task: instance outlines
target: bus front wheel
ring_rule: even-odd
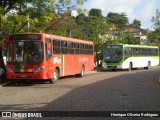
[[[50,80],[50,83],[53,84],[58,80],[59,80],[59,73],[57,69],[55,69],[53,78]]]

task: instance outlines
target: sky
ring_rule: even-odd
[[[102,10],[102,13],[105,18],[109,12],[122,13],[122,12],[126,14],[129,19],[129,23],[132,23],[134,19],[141,21],[141,28],[146,29],[152,29],[153,23],[151,20],[153,16],[156,16],[156,10],[158,9],[160,12],[160,0],[87,0],[82,7],[84,9],[85,9],[89,10],[93,8],[100,9]]]

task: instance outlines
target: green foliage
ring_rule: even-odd
[[[125,33],[121,33],[120,36],[120,41],[118,42],[125,44],[140,44],[140,39],[138,38],[136,38],[133,36],[134,35],[129,32],[123,32]]]
[[[118,14],[120,13],[117,13],[109,12],[106,18],[108,22],[115,24],[116,27],[121,29],[122,28],[126,25],[128,24],[128,19],[124,13]]]
[[[51,21],[54,23],[51,25],[54,25],[49,27],[53,28],[52,31],[53,34],[56,34],[62,36],[72,37],[76,38],[77,36],[77,34],[81,33],[78,31],[77,30],[78,27],[75,21],[75,18],[74,17],[70,17],[65,19],[58,18],[58,20],[54,21],[55,20]],[[54,24],[55,23],[57,24]]]
[[[137,27],[141,27],[141,22],[138,20],[136,18],[133,22],[133,26],[134,25]]]
[[[76,23],[80,25],[83,25],[85,22],[85,18],[86,18],[85,14],[81,13],[76,17]]]
[[[160,28],[158,29],[157,29],[153,32],[149,34],[148,38],[148,42],[151,43],[155,44],[156,45],[160,46]]]
[[[122,28],[127,24],[128,24],[128,20],[127,16],[123,13],[120,14],[118,13],[109,12],[106,18],[104,18],[100,9],[91,9],[89,12],[85,9],[81,9],[80,6],[87,0],[30,0],[2,0],[0,3],[0,21],[1,25],[0,27],[3,33],[2,36],[5,37],[9,34],[28,32],[42,32],[64,36],[93,41],[95,45],[95,51],[98,52],[100,51],[105,40],[107,44],[117,44],[121,43],[126,44],[140,44],[140,39],[134,37],[131,33],[127,32],[122,32]],[[67,10],[76,10],[79,14],[76,18],[68,16],[63,18],[60,13],[61,13]],[[160,42],[159,39],[159,28],[148,37],[151,43],[156,43]],[[156,28],[159,27],[159,18],[160,14],[158,10],[155,16],[152,20],[156,26]],[[118,37],[113,38],[105,37],[111,33],[116,31],[120,31]],[[141,22],[135,19],[133,22],[136,26],[141,26]],[[13,9],[15,11],[8,12]],[[88,17],[87,14],[85,14],[88,13]]]
[[[54,12],[54,11],[56,7],[56,0],[33,0],[30,4],[32,5],[31,9],[32,8],[36,10],[36,12],[41,13],[50,13]]]
[[[95,46],[95,51],[99,51],[101,47],[101,46],[103,43],[102,39],[100,37],[101,34],[102,36],[105,35],[108,29],[108,25],[109,26],[104,18],[100,17],[101,18],[97,17],[89,16],[85,18],[84,21],[85,21],[84,23],[86,24],[83,24],[83,33],[84,39],[86,39],[94,42]]]
[[[156,16],[151,18],[153,19],[151,21],[153,22],[154,26],[155,30],[156,29],[160,28],[160,12],[157,8],[156,12]]]
[[[91,9],[89,12],[89,16],[102,17],[102,11],[99,9]]]
[[[153,32],[149,34],[148,39],[148,40],[147,44],[156,45],[160,47],[160,12],[157,8],[156,12],[156,16],[151,18],[153,19],[151,20],[153,23],[155,31],[153,31]]]
[[[59,13],[63,12],[67,10],[72,10],[70,9],[75,10],[80,10],[80,6],[84,4],[83,3],[87,0],[56,0],[58,1],[56,5],[58,7],[56,9],[58,12]]]
[[[105,43],[108,44],[118,44],[119,42],[119,40],[115,38],[111,39],[113,38],[109,38],[107,42]]]
[[[133,34],[132,34],[129,32],[119,32],[118,36],[117,37],[109,38],[107,42],[104,44],[120,44],[118,43],[127,44],[140,44],[140,39],[134,37]]]

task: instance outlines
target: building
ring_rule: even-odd
[[[126,25],[124,28],[125,33],[126,32],[129,32],[133,34],[135,36],[133,37],[140,38],[140,40],[144,41],[145,39],[146,41],[148,34],[151,32],[147,29],[143,29],[134,25],[135,24],[129,24],[131,25]]]
[[[68,11],[65,11],[62,13],[59,14],[63,17],[62,18],[72,17],[76,17],[76,12],[75,12],[71,10],[66,10]]]

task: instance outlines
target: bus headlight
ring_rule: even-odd
[[[45,66],[42,66],[38,68],[34,71],[36,72],[34,73],[39,72],[45,69]]]
[[[6,66],[6,70],[13,73],[14,72],[10,67]]]

